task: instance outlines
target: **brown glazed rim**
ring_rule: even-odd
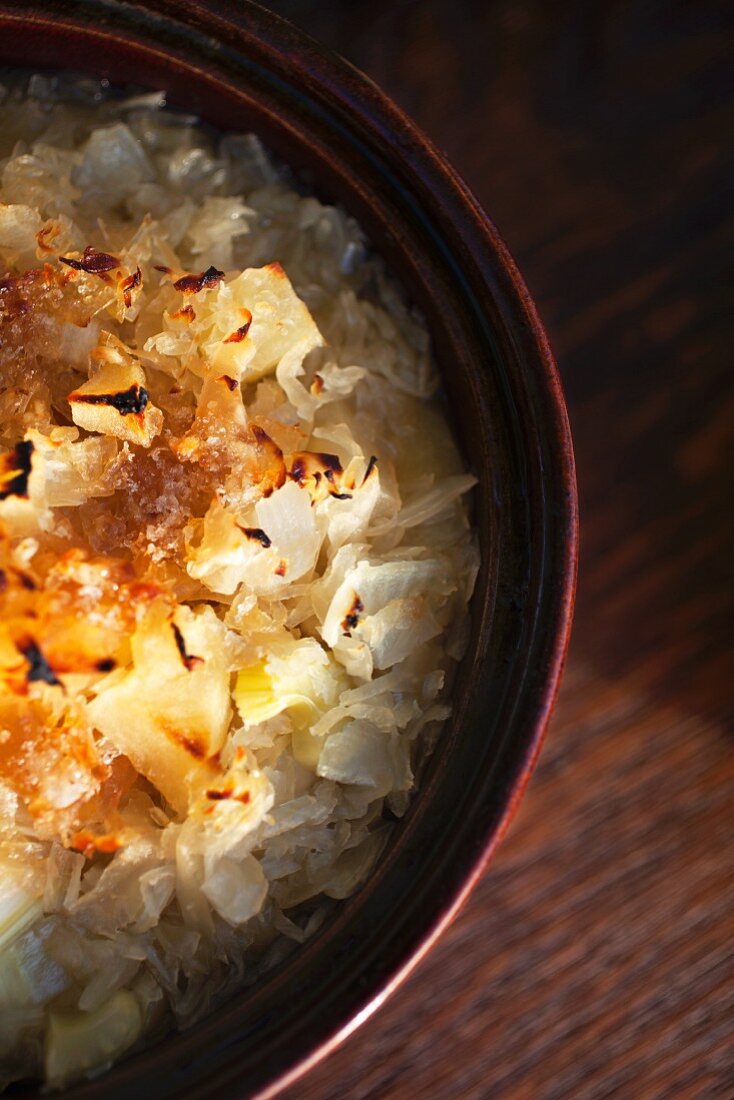
[[[521,277],[495,229],[462,181],[421,132],[364,76],[273,14],[245,0],[212,4],[150,0],[132,5],[115,0],[0,0],[0,66],[85,72],[125,85],[166,89],[171,103],[197,112],[213,126],[240,131],[251,128],[308,179],[322,198],[340,200],[360,221],[426,315],[464,455],[479,479],[474,504],[483,562],[472,606],[472,637],[454,684],[454,713],[421,777],[420,790],[370,881],[336,910],[319,933],[254,986],[218,1008],[190,1030],[130,1057],[101,1077],[66,1090],[67,1100],[162,1100],[173,1097],[271,1097],[329,1052],[377,1008],[427,952],[479,880],[506,828],[535,763],[558,689],[570,631],[577,563],[577,504],[572,446],[560,383],[545,334]],[[12,1095],[37,1096],[19,1086]]]

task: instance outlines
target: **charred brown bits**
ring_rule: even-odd
[[[183,663],[190,672],[196,667],[204,663],[203,658],[193,655],[189,655],[186,649],[185,641],[181,632],[176,623],[171,623],[172,628],[176,644]]]
[[[32,639],[28,639],[17,646],[29,664],[29,669],[26,675],[27,682],[44,682],[50,685],[61,685],[59,681],[39,648]]]
[[[241,326],[224,339],[223,343],[238,343],[245,339],[247,335],[252,322],[252,315],[247,309],[242,312],[246,315],[246,319],[242,326]]]
[[[211,288],[224,278],[224,272],[220,271],[211,265],[206,271],[196,274],[187,274],[176,280],[173,284],[176,289],[184,293],[197,293],[202,290]]]
[[[370,458],[363,480],[362,484],[366,483],[366,482],[375,469],[378,461],[376,456],[372,455]]]
[[[112,407],[121,415],[139,414],[143,413],[149,401],[149,395],[145,387],[134,384],[126,390],[113,394],[74,394],[72,401],[96,405],[104,405]]]
[[[247,528],[238,525],[240,530],[243,532],[248,539],[259,542],[264,548],[269,548],[271,545],[271,540],[267,534],[262,529],[256,528]]]
[[[74,269],[95,275],[102,275],[120,266],[119,259],[109,254],[95,250],[92,246],[86,246],[81,260],[60,256],[60,262]]]
[[[233,798],[243,804],[248,804],[250,800],[250,792],[246,791],[239,795],[235,795],[233,790],[229,789],[222,789],[212,788],[206,790],[206,797],[212,801],[223,801]]]
[[[364,610],[364,606],[359,596],[355,594],[353,602],[350,609],[341,624],[343,630],[346,635],[350,635],[352,630],[356,628],[360,621],[361,614]]]
[[[132,291],[142,285],[142,276],[140,268],[138,266],[135,272],[124,279],[121,285],[123,296],[123,300],[126,308],[130,308],[132,300]]]
[[[13,449],[0,457],[0,501],[10,496],[28,497],[28,481],[31,470],[31,462],[34,446],[31,441],[20,441]]]

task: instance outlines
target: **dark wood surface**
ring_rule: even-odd
[[[561,698],[537,772],[492,868],[451,930],[398,993],[333,1056],[287,1093],[287,1100],[462,1098],[734,1097],[734,833],[732,511],[734,412],[731,252],[731,150],[734,122],[731,77],[734,5],[723,3],[545,3],[540,0],[284,0],[270,4],[363,68],[418,120],[462,172],[500,228],[522,269],[551,336],[567,393],[576,447],[582,517],[582,551],[576,624]]]

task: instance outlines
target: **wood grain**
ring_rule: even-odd
[[[445,148],[498,225],[521,266],[547,326],[566,388],[577,452],[582,516],[582,553],[577,617],[567,675],[546,748],[519,814],[490,871],[454,926],[405,986],[332,1057],[286,1094],[286,1100],[473,1098],[734,1097],[734,812],[731,464],[734,439],[731,290],[732,210],[727,200],[734,98],[729,72],[734,10],[729,4],[423,0],[285,0],[270,5],[367,70]]]

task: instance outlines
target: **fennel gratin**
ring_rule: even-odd
[[[116,100],[91,84],[66,85],[34,76],[28,88],[8,88],[0,107],[0,726],[0,1083],[34,1075],[59,1088],[175,1026],[186,1027],[226,993],[252,978],[317,929],[331,902],[352,893],[376,863],[393,820],[408,806],[418,756],[449,709],[441,694],[446,670],[462,649],[478,556],[462,499],[475,480],[464,471],[439,403],[425,326],[404,301],[350,217],[300,192],[251,135],[214,138],[192,119],[165,110],[160,95]]]

